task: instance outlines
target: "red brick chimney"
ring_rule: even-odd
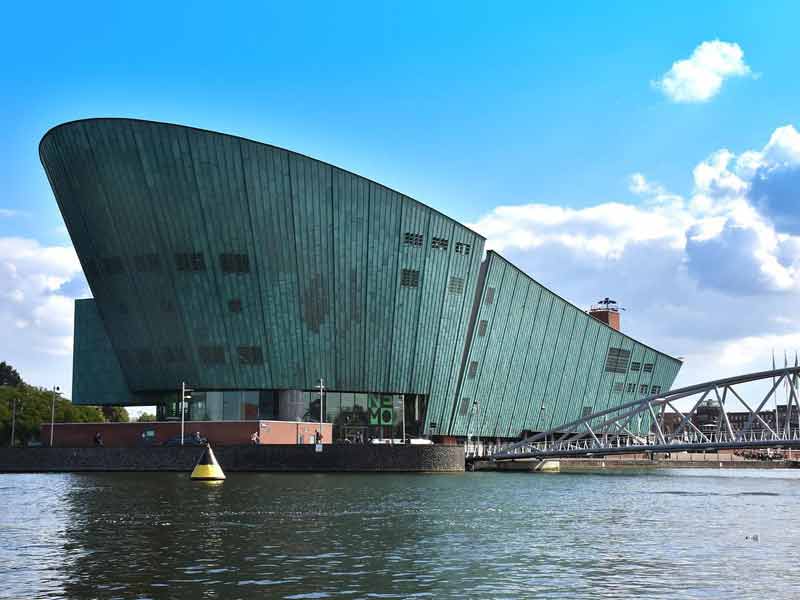
[[[616,301],[606,297],[590,308],[588,314],[594,318],[606,324],[616,330],[620,332],[620,310],[624,310],[619,307]]]

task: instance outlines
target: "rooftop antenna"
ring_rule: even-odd
[[[607,310],[616,312],[621,310],[623,311],[627,310],[624,308],[619,306],[618,302],[608,297],[606,297],[597,302],[597,308],[601,308]]]

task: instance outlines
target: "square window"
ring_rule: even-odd
[[[250,271],[249,258],[248,254],[236,253],[224,253],[219,255],[221,268],[224,273],[247,273]]]
[[[640,394],[646,395],[648,391],[648,385],[646,384],[641,384],[639,390]]]
[[[449,241],[444,238],[434,237],[432,238],[431,247],[435,249],[447,250],[449,245]]]
[[[401,274],[401,287],[413,287],[415,288],[419,286],[419,271],[410,269],[402,269]]]
[[[641,362],[636,361],[632,361],[630,366],[630,370],[632,371],[636,371],[637,372],[641,370]]]
[[[464,286],[464,279],[460,277],[450,277],[448,285],[448,292],[452,294],[456,294],[460,295],[463,294]]]
[[[403,244],[421,247],[423,243],[423,235],[419,233],[409,232],[405,232],[403,239]]]
[[[240,299],[233,299],[228,302],[229,311],[232,313],[241,313],[242,309],[242,303]]]
[[[247,365],[263,364],[263,353],[261,347],[255,346],[239,346],[237,350],[240,364]]]
[[[653,363],[645,363],[643,367],[643,372],[647,373],[651,373],[653,371],[653,367],[654,367]]]
[[[193,253],[190,255],[191,269],[193,271],[204,271],[206,268],[204,260],[204,255],[201,253]]]
[[[606,372],[620,373],[624,373],[627,371],[630,354],[630,351],[620,348],[612,347],[608,349],[605,368]]]
[[[190,271],[190,258],[188,253],[176,253],[175,255],[176,269],[179,271]]]
[[[224,348],[221,346],[202,346],[198,348],[201,362],[207,365],[225,364],[225,357]]]
[[[469,255],[471,250],[471,245],[467,243],[460,242],[456,242],[455,247],[456,254]]]
[[[134,256],[134,263],[137,271],[142,273],[159,271],[161,266],[159,254],[151,253],[140,255]]]
[[[471,361],[468,370],[468,378],[471,378],[470,379],[475,377],[478,369],[478,362],[476,361]]]
[[[176,269],[179,271],[194,271],[196,272],[205,270],[205,266],[204,255],[201,253],[175,253]]]
[[[481,320],[480,322],[479,320],[478,331],[478,335],[482,337],[486,335],[487,328],[488,324],[488,320]]]

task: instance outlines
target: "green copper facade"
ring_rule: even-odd
[[[604,372],[609,347],[623,347],[655,366],[646,383],[668,389],[681,363],[606,327],[551,293],[492,252],[483,263],[484,239],[464,226],[413,199],[342,169],[286,150],[232,136],[173,125],[125,119],[94,119],[63,124],[47,133],[40,144],[40,155],[95,299],[76,303],[73,402],[99,404],[148,402],[153,395],[177,389],[183,380],[206,390],[311,390],[322,376],[329,390],[413,395],[426,398],[425,429],[441,434],[463,435],[467,432],[514,437],[523,429],[539,429],[545,420],[556,424],[588,407],[610,406],[630,397],[613,390],[635,378]],[[478,399],[480,410],[462,409]],[[494,301],[485,302],[491,287]]]
[[[458,394],[449,428],[453,435],[474,435],[517,438],[524,431],[541,431],[578,419],[585,413],[603,410],[643,396],[669,389],[680,367],[679,361],[656,351],[607,326],[553,293],[491,250],[482,266],[474,316],[471,325]]]

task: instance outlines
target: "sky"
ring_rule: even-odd
[[[800,349],[800,321],[796,315],[800,278],[800,83],[797,73],[799,3],[691,2],[651,3],[614,2],[534,3],[526,2],[170,3],[141,1],[134,3],[13,3],[3,8],[6,26],[0,41],[0,329],[0,359],[14,364],[28,383],[70,391],[74,299],[91,296],[36,152],[45,131],[64,121],[97,116],[133,117],[179,123],[238,135],[292,149],[366,176],[418,199],[482,233],[491,247],[582,308],[608,295],[621,303],[623,331],[672,355],[686,358],[676,386],[767,368],[774,348],[780,364]]]

